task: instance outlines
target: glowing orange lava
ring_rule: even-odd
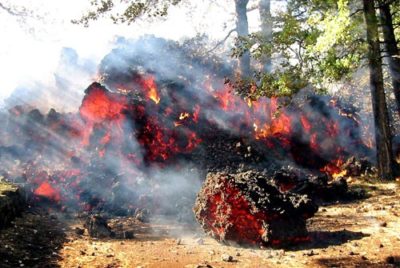
[[[43,182],[34,192],[35,195],[45,197],[49,199],[53,200],[57,202],[60,201],[61,197],[59,191],[58,191],[51,186],[50,183],[46,182]]]

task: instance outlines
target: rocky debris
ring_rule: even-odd
[[[0,229],[1,229],[9,225],[12,220],[17,216],[19,216],[24,209],[25,205],[24,195],[21,193],[21,189],[14,185],[9,183],[4,182],[0,182]]]
[[[212,268],[212,266],[208,264],[199,264],[195,267],[198,268]]]
[[[228,254],[224,254],[221,256],[221,260],[225,262],[233,262],[234,259],[232,258],[234,257]]]
[[[309,257],[317,255],[320,255],[312,250],[311,251],[304,253],[303,256],[308,256]]]
[[[346,176],[361,176],[367,174],[371,174],[376,173],[376,169],[367,158],[361,158],[359,159],[354,156],[352,156],[343,164],[341,168],[346,174]]]
[[[246,170],[262,167],[266,165],[270,165],[274,162],[272,158],[268,160],[269,148],[257,141],[253,141],[233,134],[228,131],[211,128],[204,130],[204,133],[212,133],[202,139],[206,140],[202,145],[192,152],[191,160],[198,165],[203,170],[207,172],[221,172],[219,171],[233,172],[239,169]]]
[[[84,226],[87,230],[90,237],[101,238],[108,238],[114,236],[114,233],[112,232],[110,227],[109,227],[106,219],[99,215],[90,215],[87,219],[84,225]]]
[[[275,185],[261,173],[250,171],[236,174],[218,173],[209,173],[203,186],[197,197],[194,209],[196,218],[206,233],[220,241],[229,244],[283,246],[309,240],[306,224],[306,220],[314,215],[318,208],[316,204],[305,195],[290,193],[281,193]]]
[[[400,262],[397,262],[395,257],[393,256],[390,256],[386,257],[386,263],[394,265],[398,263],[400,263]]]
[[[85,230],[81,228],[77,227],[74,229],[74,230],[77,235],[83,235]]]
[[[319,190],[325,188],[328,184],[329,179],[327,175],[323,173],[319,172],[310,173],[305,173],[302,169],[298,169],[291,166],[285,166],[273,172],[272,176],[270,177],[272,181],[278,188],[282,192],[291,192],[301,194],[307,194],[310,196],[315,196]]]

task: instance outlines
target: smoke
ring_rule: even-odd
[[[46,80],[42,81],[30,80],[26,81],[20,85],[13,91],[9,97],[4,100],[4,109],[10,109],[17,105],[34,107],[47,112],[50,108],[55,108],[59,111],[70,112],[77,110],[83,97],[83,93],[82,88],[85,88],[95,77],[97,70],[97,64],[91,60],[80,58],[77,52],[71,48],[65,47],[61,49],[58,63],[53,74]]]
[[[194,39],[183,44],[151,36],[146,36],[135,40],[117,39],[114,49],[105,56],[98,67],[93,61],[81,58],[74,49],[64,47],[50,87],[36,82],[17,89],[6,102],[7,112],[3,111],[1,118],[3,124],[0,151],[3,176],[10,180],[24,184],[30,192],[41,198],[50,199],[64,209],[95,212],[106,211],[117,215],[156,214],[188,222],[193,220],[191,207],[207,171],[214,168],[235,167],[241,165],[271,167],[275,164],[289,163],[306,168],[322,169],[326,165],[349,155],[358,154],[362,157],[368,149],[360,141],[359,126],[352,110],[347,110],[334,99],[328,96],[297,96],[291,106],[280,108],[279,100],[261,98],[258,102],[248,103],[235,94],[223,80],[233,74],[230,62],[215,55],[201,53],[201,42]],[[83,90],[92,82],[95,75],[106,87],[96,83]]]

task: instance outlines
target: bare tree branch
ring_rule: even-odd
[[[225,38],[216,44],[213,48],[206,52],[209,53],[213,51],[218,48],[218,47],[226,42],[226,41],[230,36],[233,32],[237,31],[237,29],[235,28],[231,30],[227,33],[227,34]]]
[[[247,7],[247,12],[250,12],[258,9],[258,5],[254,5],[252,6],[248,8]]]
[[[358,9],[356,10],[350,14],[350,17],[352,17],[359,13],[362,13],[363,11],[363,9]]]
[[[15,16],[19,16],[24,14],[21,12],[19,12],[14,9],[10,7],[5,6],[4,4],[0,2],[0,8],[7,12],[10,15]]]

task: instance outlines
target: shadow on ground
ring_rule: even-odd
[[[342,230],[340,231],[314,231],[309,233],[311,241],[306,243],[300,244],[293,247],[290,247],[287,249],[296,251],[297,250],[318,249],[322,248],[326,248],[330,246],[334,246],[341,245],[350,241],[359,240],[370,235],[360,232],[354,232],[346,230]]]
[[[65,227],[54,215],[50,215],[45,209],[30,209],[23,213],[21,217],[15,219],[7,229],[0,230],[0,267],[4,268],[25,267],[35,267],[39,268],[54,267],[60,267],[56,264],[60,258],[58,253],[65,241],[66,243]]]
[[[395,257],[391,256],[387,257],[386,260],[384,260],[380,262],[374,262],[360,256],[354,256],[356,257],[330,258],[324,258],[318,259],[316,263],[320,266],[323,267],[360,267],[358,268],[367,267],[385,268],[388,267],[400,267],[400,257],[398,256]]]

